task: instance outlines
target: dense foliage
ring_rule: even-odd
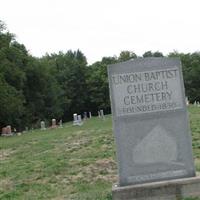
[[[0,128],[9,124],[18,129],[23,129],[27,126],[28,127],[38,126],[39,120],[45,120],[48,122],[53,118],[67,120],[71,119],[73,113],[82,113],[85,111],[90,111],[95,115],[98,109],[104,109],[106,113],[110,112],[110,107],[107,74],[107,65],[110,64],[124,61],[138,57],[134,52],[126,51],[122,51],[119,56],[109,57],[103,57],[101,61],[96,62],[88,66],[86,57],[80,50],[55,53],[56,54],[46,55],[41,58],[36,58],[30,55],[23,44],[19,44],[15,39],[14,35],[8,32],[4,23],[0,20],[0,106]],[[186,94],[191,102],[200,101],[200,52],[184,54],[184,53],[173,52],[168,55],[170,57],[180,57],[183,64],[183,71],[186,90]],[[154,52],[148,51],[143,54],[143,57],[163,57],[162,52]]]

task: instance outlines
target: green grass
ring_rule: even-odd
[[[49,199],[58,200],[62,199],[77,200],[111,200],[111,187],[113,183],[117,181],[117,172],[114,141],[113,137],[112,128],[111,116],[107,115],[105,121],[95,117],[85,122],[83,126],[79,127],[72,126],[72,122],[64,124],[64,128],[43,131],[37,130],[18,136],[4,138],[6,137],[0,137],[0,199],[3,200],[7,199],[12,200],[30,200]],[[190,107],[189,111],[193,138],[193,148],[194,152],[196,169],[200,172],[200,108]]]
[[[23,135],[6,138],[0,137],[0,199],[86,199],[110,199],[110,192],[112,183],[116,180],[116,164],[114,158],[113,138],[111,126],[111,117],[107,116],[105,121],[96,118],[86,121],[82,127],[75,127],[70,123],[66,123],[62,129],[58,129],[43,131],[37,130]]]

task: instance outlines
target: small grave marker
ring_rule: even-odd
[[[74,113],[73,116],[73,125],[78,125],[78,117],[77,113]]]
[[[91,112],[89,112],[89,113],[89,117],[91,120],[92,116]]]
[[[41,130],[46,130],[45,123],[46,122],[42,121],[40,122]]]
[[[59,121],[59,128],[63,128],[62,119]]]
[[[57,127],[56,123],[56,119],[52,119],[52,124],[51,128],[56,128]]]
[[[84,114],[83,119],[86,120],[87,120],[87,112],[84,112]]]
[[[78,115],[78,124],[76,125],[82,126],[83,125],[83,121],[82,120],[81,115]]]
[[[103,120],[105,120],[104,112],[102,108],[100,111],[100,115]]]

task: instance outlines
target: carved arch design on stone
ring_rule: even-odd
[[[144,164],[163,163],[167,163],[176,162],[177,160],[177,145],[174,139],[170,135],[162,126],[158,125],[157,124],[148,134],[143,138],[141,142],[136,145],[133,150],[133,162],[136,164]]]

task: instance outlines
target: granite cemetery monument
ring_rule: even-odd
[[[188,123],[188,119],[185,98],[183,80],[180,60],[177,58],[150,58],[140,59],[141,58],[111,65],[108,66],[108,73],[111,102],[113,118],[114,132],[117,149],[118,166],[119,176],[119,184],[113,187],[113,199],[117,200],[120,199],[157,199],[161,197],[164,199],[174,199],[182,189],[179,182],[180,190],[171,191],[170,181],[179,180],[183,186],[183,178],[195,177],[195,172],[192,153],[192,148],[190,130]],[[194,178],[197,184],[200,188],[200,178]],[[200,194],[190,188],[189,190],[196,194]],[[155,182],[163,182],[162,186]],[[188,181],[194,181],[193,179]]]

